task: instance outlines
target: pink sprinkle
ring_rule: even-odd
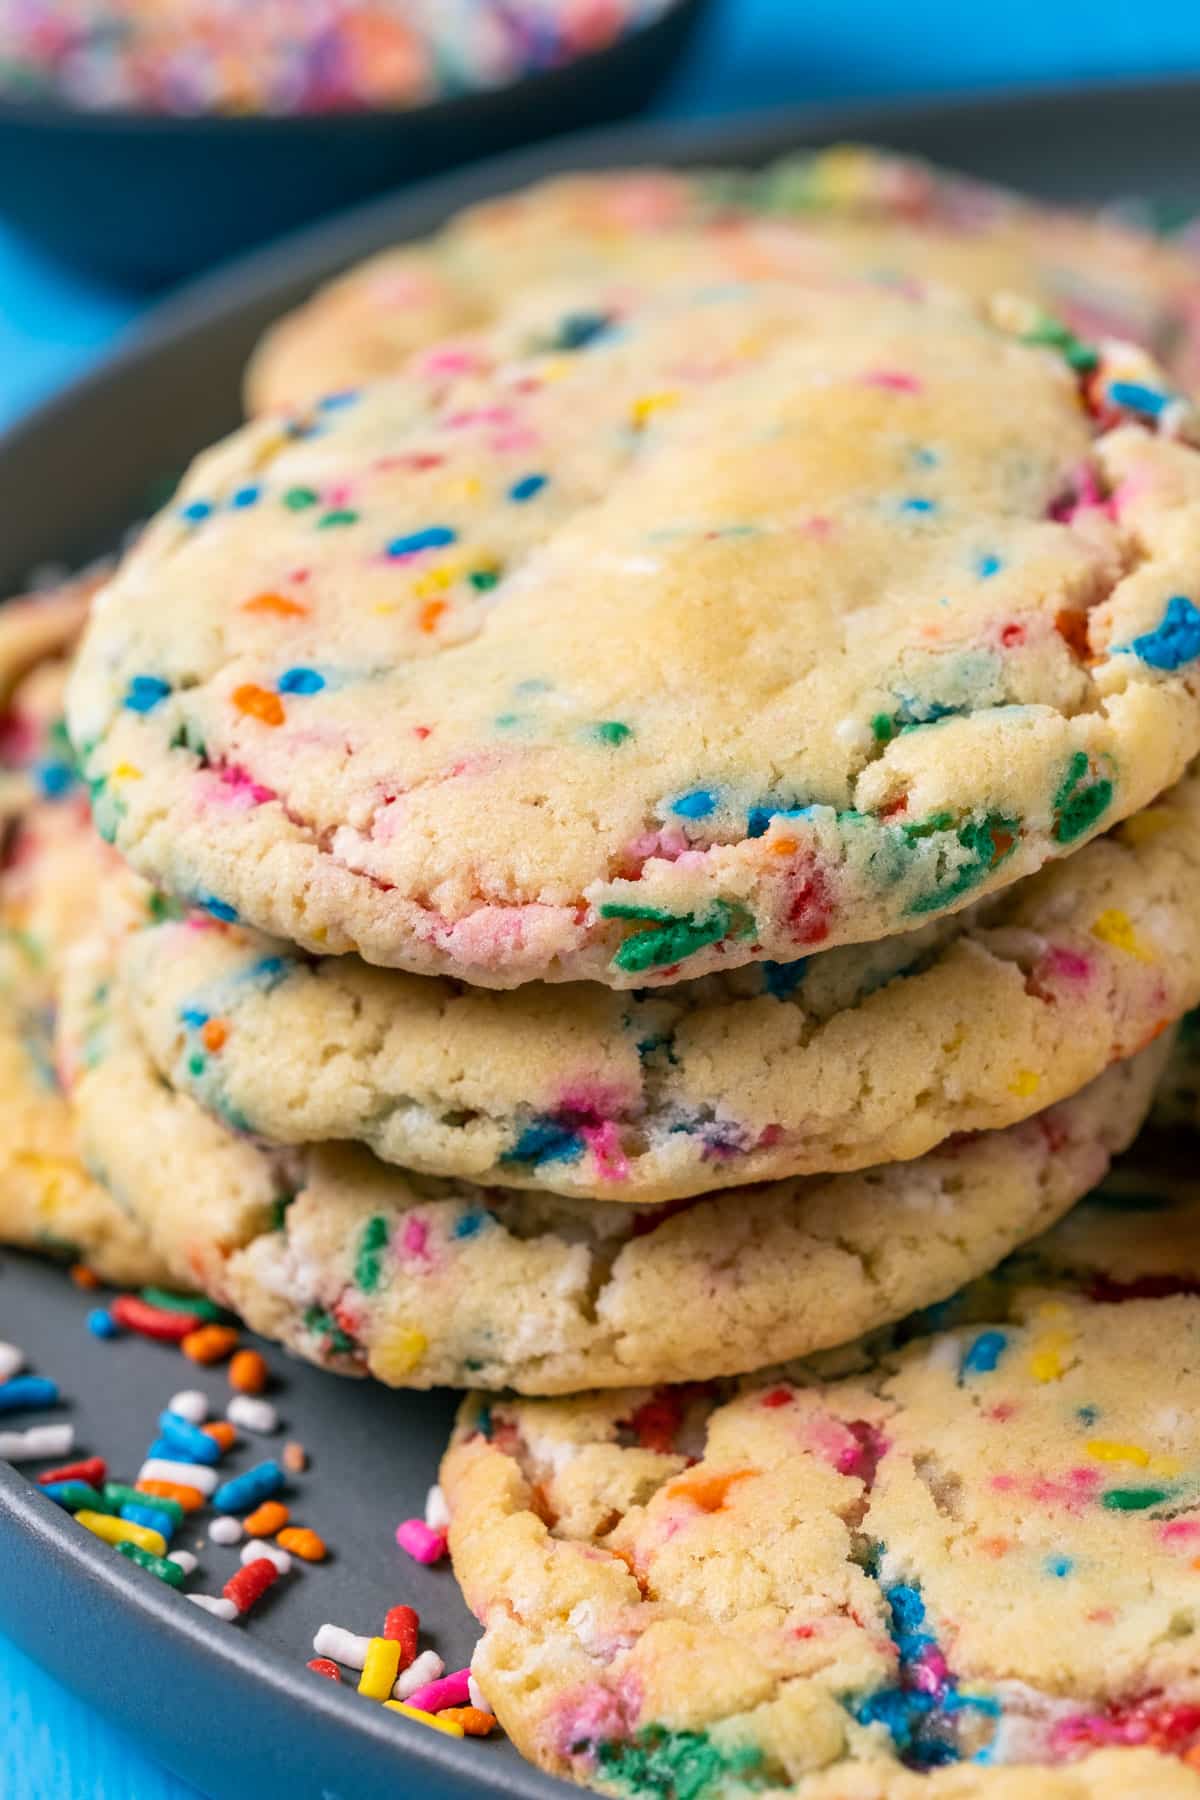
[[[422,360],[422,369],[429,374],[459,374],[471,372],[483,366],[479,352],[469,346],[446,343],[432,349]]]
[[[863,378],[866,385],[900,393],[919,393],[923,384],[913,375],[900,371],[881,369],[868,372]]]
[[[812,515],[803,523],[802,530],[809,536],[823,540],[830,536],[833,528],[831,519],[821,515]]]
[[[1058,523],[1071,524],[1079,514],[1091,510],[1098,510],[1111,519],[1114,515],[1113,502],[1104,496],[1100,489],[1093,471],[1089,465],[1085,465],[1075,474],[1072,493],[1051,503],[1047,516]]]
[[[1043,964],[1049,973],[1071,981],[1084,982],[1090,978],[1092,971],[1091,959],[1082,954],[1062,946],[1051,946],[1043,958]]]
[[[431,1529],[422,1519],[413,1518],[402,1522],[397,1526],[395,1535],[398,1546],[420,1564],[432,1565],[440,1561],[447,1552],[447,1534],[443,1531]]]
[[[627,1181],[630,1171],[629,1162],[622,1145],[618,1127],[613,1121],[609,1120],[601,1124],[581,1127],[581,1133],[597,1164],[599,1172],[604,1179],[616,1182]]]
[[[1179,1519],[1164,1523],[1159,1530],[1160,1541],[1167,1543],[1182,1540],[1190,1540],[1200,1534],[1200,1522],[1188,1519]]]
[[[764,1127],[759,1135],[756,1147],[762,1149],[775,1147],[782,1141],[784,1134],[784,1127],[778,1123],[773,1123]]]
[[[935,1695],[944,1691],[949,1678],[949,1670],[942,1652],[934,1645],[930,1645],[911,1667],[910,1678],[918,1691]]]
[[[444,1676],[418,1689],[408,1697],[407,1704],[421,1711],[436,1713],[447,1708],[469,1705],[469,1686],[470,1670],[465,1668]]]
[[[406,1223],[401,1243],[404,1254],[417,1260],[426,1260],[428,1256],[428,1226],[427,1221],[411,1214]]]

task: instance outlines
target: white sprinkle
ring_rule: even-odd
[[[470,1675],[468,1684],[469,1696],[470,1703],[476,1710],[493,1715],[493,1710],[478,1685],[473,1675]]]
[[[231,1622],[237,1617],[237,1608],[234,1602],[222,1597],[198,1593],[189,1593],[184,1596],[193,1603],[220,1619]]]
[[[862,721],[848,716],[839,721],[835,728],[835,737],[849,749],[865,751],[871,748],[875,741],[871,728]]]
[[[168,1402],[168,1410],[184,1418],[194,1425],[202,1425],[208,1419],[208,1399],[200,1390],[184,1390],[171,1398]]]
[[[16,1346],[0,1340],[0,1382],[6,1381],[24,1367],[25,1359],[23,1352]]]
[[[371,1640],[332,1624],[326,1623],[319,1628],[313,1639],[313,1650],[318,1657],[326,1657],[347,1667],[360,1670],[364,1668]]]
[[[450,1510],[443,1491],[439,1485],[434,1485],[429,1490],[426,1498],[424,1516],[426,1525],[433,1530],[447,1530],[451,1521]]]
[[[193,1574],[198,1564],[198,1558],[192,1553],[185,1550],[180,1550],[171,1553],[167,1559],[176,1564],[183,1570],[185,1575]]]
[[[238,1543],[243,1535],[243,1525],[235,1517],[222,1515],[214,1519],[209,1528],[209,1535],[212,1541],[221,1545],[230,1545]]]
[[[61,1456],[71,1451],[74,1445],[75,1431],[72,1424],[57,1424],[33,1427],[23,1432],[0,1432],[0,1457],[14,1462]]]
[[[211,1495],[219,1483],[216,1470],[203,1464],[195,1464],[155,1457],[151,1457],[143,1464],[137,1475],[137,1482],[155,1480],[190,1486],[206,1497]]]
[[[392,1691],[394,1699],[406,1700],[421,1687],[440,1678],[446,1668],[443,1659],[431,1650],[426,1650],[416,1657],[411,1665],[398,1675]]]
[[[271,1543],[266,1543],[259,1540],[250,1540],[242,1547],[241,1560],[243,1566],[260,1559],[267,1560],[273,1563],[281,1575],[289,1573],[292,1567],[292,1559],[287,1552]]]
[[[231,1400],[226,1411],[227,1420],[239,1427],[255,1433],[271,1433],[279,1428],[277,1409],[268,1401],[248,1395],[237,1394]]]

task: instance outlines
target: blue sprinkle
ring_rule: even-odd
[[[212,895],[199,898],[198,905],[212,916],[224,922],[232,923],[237,921],[238,915],[236,909],[228,903],[224,902]]]
[[[50,799],[59,798],[74,786],[77,778],[71,766],[64,762],[51,761],[36,765],[34,771],[35,780],[43,797]]]
[[[747,819],[747,836],[753,840],[765,835],[773,818],[791,818],[802,817],[812,809],[805,807],[787,808],[763,803],[751,806],[748,810]]]
[[[982,579],[988,579],[997,574],[1003,568],[1003,559],[996,554],[984,554],[979,558],[976,566],[978,575]]]
[[[148,675],[137,675],[131,679],[125,697],[124,704],[127,709],[139,713],[148,713],[171,693],[170,684],[160,678]]]
[[[933,467],[938,466],[940,459],[939,454],[927,447],[919,447],[913,453],[913,459],[920,467]]]
[[[553,1119],[548,1118],[533,1123],[524,1128],[516,1144],[501,1156],[502,1163],[527,1163],[535,1165],[552,1162],[573,1162],[583,1154],[584,1142],[577,1132]]]
[[[326,685],[325,678],[314,670],[302,667],[295,667],[286,671],[279,680],[278,689],[279,693],[310,695],[321,691]]]
[[[569,313],[559,325],[555,347],[570,351],[581,349],[597,340],[610,330],[612,321],[609,316],[602,313]]]
[[[277,955],[261,959],[244,972],[243,981],[264,989],[269,992],[288,976],[291,966],[288,959]]]
[[[172,1515],[149,1505],[143,1506],[129,1503],[121,1507],[119,1516],[126,1521],[159,1532],[166,1541],[170,1541],[176,1528],[176,1523]]]
[[[274,1496],[283,1488],[285,1481],[283,1470],[276,1461],[266,1461],[216,1488],[210,1503],[216,1511],[224,1513],[242,1513],[253,1510],[261,1502]]]
[[[1174,397],[1139,383],[1118,381],[1109,384],[1108,395],[1114,403],[1156,418],[1171,402]]]
[[[164,1410],[158,1419],[159,1430],[164,1440],[175,1447],[175,1454],[184,1456],[186,1460],[196,1463],[215,1465],[219,1460],[222,1453],[219,1445],[211,1436],[182,1416],[169,1410]]]
[[[325,411],[337,410],[353,404],[359,398],[359,389],[345,389],[328,394],[317,401],[318,410]]]
[[[920,497],[910,497],[901,502],[900,509],[904,513],[925,515],[930,514],[937,510],[937,503],[931,499]]]
[[[511,485],[508,491],[508,498],[515,503],[524,503],[536,496],[547,484],[548,478],[541,474],[533,473],[519,479]]]
[[[701,819],[711,814],[716,807],[717,801],[715,793],[711,790],[699,789],[682,795],[672,803],[671,810],[678,816],[690,819]]]
[[[197,500],[184,505],[180,510],[181,517],[191,523],[198,523],[209,517],[213,511],[212,503],[201,500]]]
[[[59,1505],[75,1511],[78,1507],[78,1502],[70,1503],[68,1499],[69,1490],[76,1485],[76,1481],[61,1481],[40,1485],[40,1490],[45,1497],[50,1499]]]
[[[21,1409],[40,1408],[57,1404],[59,1397],[59,1390],[55,1382],[47,1378],[30,1375],[17,1375],[0,1384],[0,1414]]]
[[[186,1007],[181,1010],[180,1017],[185,1026],[194,1029],[200,1029],[208,1022],[210,1014],[206,1011],[193,1007]]]
[[[1200,613],[1189,599],[1180,594],[1169,598],[1162,621],[1155,630],[1135,638],[1130,647],[1149,666],[1166,671],[1173,671],[1200,656]]]
[[[245,509],[255,505],[261,496],[262,490],[260,485],[250,484],[237,489],[232,496],[230,503],[234,509]]]
[[[121,1335],[120,1328],[105,1308],[96,1308],[89,1312],[86,1319],[87,1328],[92,1335],[101,1339],[112,1339]]]
[[[1045,1572],[1049,1575],[1061,1579],[1070,1574],[1074,1566],[1073,1559],[1065,1555],[1047,1557],[1044,1564]]]
[[[793,962],[786,963],[767,961],[761,964],[766,992],[776,999],[784,1000],[790,997],[801,983],[808,965],[809,958],[800,958]]]
[[[1094,1426],[1099,1416],[1098,1408],[1093,1405],[1085,1405],[1076,1409],[1076,1419],[1086,1427]]]
[[[402,558],[428,549],[443,548],[457,541],[457,532],[448,526],[431,526],[406,535],[395,538],[387,545],[387,554],[393,558]]]
[[[1007,1334],[998,1330],[989,1330],[980,1334],[968,1348],[963,1357],[960,1368],[960,1375],[993,1372],[1007,1345]]]
[[[488,1215],[484,1212],[472,1212],[463,1215],[455,1224],[453,1234],[456,1239],[469,1239],[478,1234],[487,1221]]]
[[[154,1459],[162,1459],[195,1464],[196,1459],[187,1455],[175,1447],[173,1443],[164,1436],[160,1435],[150,1443],[145,1453],[145,1460]]]

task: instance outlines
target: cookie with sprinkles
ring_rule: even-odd
[[[326,1367],[400,1386],[475,1385],[549,1394],[600,1385],[717,1375],[837,1344],[950,1294],[1052,1222],[1103,1176],[1110,1158],[1132,1139],[1150,1103],[1169,1039],[1112,1068],[1082,1093],[1018,1125],[953,1141],[920,1160],[822,1180],[780,1182],[654,1210],[479,1187],[400,1171],[354,1146],[273,1147],[223,1122],[163,1081],[140,1042],[115,971],[111,944],[102,936],[78,948],[64,982],[59,1051],[88,1164],[141,1223],[177,1280],[198,1285],[260,1332]]]
[[[473,1676],[522,1753],[546,1769],[621,1798],[686,1793],[694,1800],[788,1793],[800,1800],[1110,1800],[1200,1793],[1200,1433],[1200,1203],[1195,1190],[1140,1177],[1135,1166],[1032,1249],[971,1320],[915,1320],[908,1340],[841,1372],[798,1364],[743,1383],[636,1389],[558,1401],[476,1397],[466,1402],[442,1474],[456,1575],[486,1632],[473,1660]]]
[[[1177,437],[1193,418],[1139,353],[1118,347],[1080,370],[1012,302],[1003,324],[954,299],[923,300],[839,281],[829,287],[774,284],[662,291],[575,352],[524,346],[519,319],[487,336],[450,375],[433,352],[404,376],[292,422],[260,421],[203,458],[101,595],[71,685],[69,714],[101,829],[140,871],[178,897],[316,949],[496,987],[589,976],[617,988],[660,985],[753,961],[783,961],[912,929],[1030,873],[1152,801],[1200,748],[1200,455]]]
[[[17,817],[10,813],[0,884],[0,1242],[81,1259],[102,1276],[122,1284],[160,1281],[166,1268],[142,1231],[86,1171],[77,1149],[70,1106],[60,1088],[55,1065],[54,1032],[58,972],[69,942],[93,913],[90,893],[97,885],[105,855],[92,830],[86,802],[67,754],[60,707],[66,666],[55,661],[40,664],[11,688],[0,724],[1,793],[23,798]],[[38,643],[45,647],[53,603],[37,602]],[[17,627],[20,614],[10,619],[0,613],[0,640]]]
[[[907,158],[846,146],[787,158],[761,171],[710,171],[696,174],[650,169],[564,176],[467,210],[431,240],[386,251],[335,281],[271,329],[249,365],[246,400],[254,412],[305,403],[396,371],[412,353],[436,339],[483,326],[519,292],[567,279],[608,282],[616,300],[628,283],[694,274],[698,280],[807,279],[837,269],[888,284],[946,284],[983,298],[1002,289],[1022,294],[1084,338],[1119,337],[1139,342],[1159,355],[1185,387],[1200,381],[1200,312],[1196,303],[1197,260],[1184,249],[1112,222],[1047,207]],[[567,349],[603,326],[604,313],[565,314],[557,335]]]
[[[748,968],[636,997],[588,983],[493,993],[449,981],[369,968],[355,957],[308,959],[284,944],[198,913],[153,923],[123,947],[121,976],[136,1028],[162,1075],[220,1117],[275,1142],[363,1141],[387,1162],[482,1183],[643,1205],[785,1175],[827,1173],[920,1155],[956,1132],[999,1129],[1068,1096],[1153,1037],[1200,998],[1200,774],[1191,773],[1150,810],[987,902],[872,946],[845,947],[803,962]]]

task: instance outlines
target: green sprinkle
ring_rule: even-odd
[[[949,829],[954,823],[953,815],[949,811],[932,815],[924,821],[901,825],[901,830],[906,840],[910,842],[924,838]]]
[[[608,918],[665,923],[674,923],[679,916],[664,910],[651,907],[617,903],[605,903],[600,909],[601,918]]]
[[[725,1753],[714,1744],[705,1732],[671,1731],[654,1725],[638,1733],[630,1742],[604,1742],[595,1747],[597,1769],[608,1782],[624,1787],[630,1794],[654,1796],[656,1800],[702,1800],[706,1796],[729,1792],[730,1780],[759,1787],[765,1779],[761,1774],[762,1752],[752,1746]]]
[[[206,1059],[202,1054],[194,1053],[189,1057],[187,1066],[189,1074],[194,1078],[198,1078],[203,1075],[206,1067]]]
[[[1050,315],[1043,315],[1030,331],[1022,335],[1019,341],[1028,345],[1051,348],[1059,352],[1070,367],[1079,373],[1090,373],[1099,366],[1100,358],[1096,349],[1079,338],[1066,326]]]
[[[171,1498],[148,1494],[128,1485],[106,1481],[103,1492],[105,1505],[102,1510],[115,1512],[128,1505],[151,1508],[169,1516],[178,1527],[184,1520],[184,1509],[179,1502]]]
[[[615,955],[615,965],[628,972],[640,972],[682,961],[699,949],[725,938],[733,921],[733,913],[726,903],[718,901],[701,920],[690,914],[672,918],[659,929],[633,935],[625,939]]]
[[[358,521],[361,515],[353,509],[334,509],[325,513],[317,522],[317,529],[352,525]]]
[[[1106,1509],[1124,1512],[1145,1510],[1160,1504],[1168,1498],[1168,1491],[1162,1488],[1152,1487],[1142,1488],[1119,1488],[1106,1491],[1103,1496],[1103,1504]]]
[[[473,588],[480,592],[486,592],[491,590],[498,584],[500,577],[497,571],[486,569],[479,569],[468,572],[468,581]]]
[[[961,865],[951,878],[914,903],[909,909],[911,913],[922,914],[940,910],[971,890],[1014,851],[1018,840],[1019,822],[1000,814],[989,814],[982,820],[968,820],[956,834],[959,845],[969,852],[969,860]]]
[[[120,1554],[174,1588],[181,1587],[185,1577],[182,1565],[143,1549],[129,1540],[121,1540],[116,1546]],[[147,1496],[141,1496],[143,1503],[147,1501]],[[158,1504],[156,1499],[153,1504]]]
[[[58,1487],[55,1497],[60,1504],[73,1513],[82,1510],[93,1510],[103,1514],[112,1512],[116,1509],[107,1504],[104,1496],[88,1483],[80,1480],[70,1480]],[[144,1505],[150,1497],[139,1494],[138,1499]]]
[[[287,1211],[297,1195],[291,1193],[287,1193],[276,1198],[272,1204],[271,1225],[272,1230],[278,1231],[284,1229]]]
[[[388,1245],[389,1231],[387,1219],[382,1215],[375,1215],[368,1220],[361,1234],[355,1268],[355,1280],[364,1293],[374,1293],[379,1283],[382,1264],[382,1253]]]
[[[626,741],[633,735],[631,727],[619,721],[604,721],[594,726],[594,734],[601,742],[613,746],[618,746]]]
[[[338,1326],[336,1321],[330,1313],[318,1306],[311,1306],[304,1314],[305,1328],[315,1335],[328,1338],[332,1349],[339,1353],[348,1353],[354,1351],[356,1347],[354,1340]]]
[[[164,1310],[178,1313],[191,1314],[212,1322],[228,1322],[231,1318],[230,1314],[210,1299],[176,1293],[156,1287],[145,1287],[140,1290],[140,1297],[149,1304]]]
[[[888,715],[882,712],[875,715],[871,721],[872,734],[877,742],[887,744],[895,734],[895,725],[893,719]]]
[[[1073,754],[1062,782],[1054,797],[1055,824],[1053,834],[1058,843],[1070,843],[1092,827],[1108,808],[1113,798],[1114,783],[1107,779],[1099,779],[1086,786],[1082,786],[1089,774],[1089,760],[1086,752],[1078,751]]]
[[[298,486],[288,489],[282,496],[283,504],[291,510],[297,511],[306,509],[318,503],[319,495],[315,489],[302,486]]]

